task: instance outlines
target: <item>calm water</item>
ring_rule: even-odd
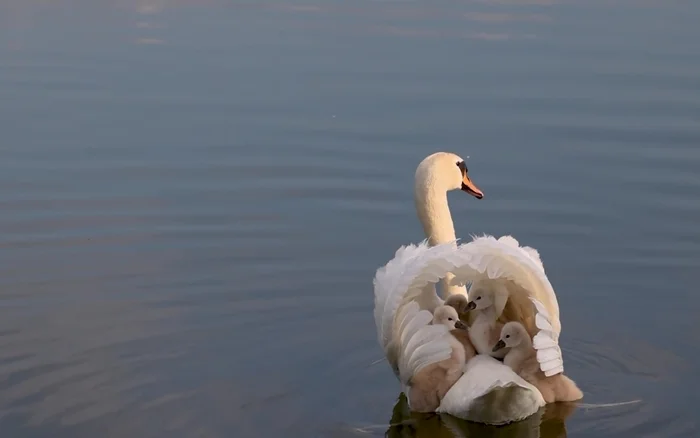
[[[381,357],[372,316],[372,277],[400,245],[423,239],[412,205],[413,172],[421,158],[439,149],[470,156],[470,173],[487,195],[482,202],[457,192],[449,195],[458,235],[508,233],[539,249],[560,301],[567,371],[586,392],[586,403],[642,402],[624,407],[546,411],[541,437],[697,437],[700,301],[696,286],[700,255],[700,4],[667,0],[503,0],[246,2],[229,0],[4,0],[0,5],[0,309],[0,431],[10,437],[383,437],[389,423],[402,417],[398,383]],[[388,430],[391,437],[451,437],[460,428],[471,436],[536,436],[540,419],[496,430],[435,417]]]

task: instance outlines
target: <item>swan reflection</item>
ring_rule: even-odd
[[[405,394],[401,393],[393,409],[390,425],[385,433],[385,438],[522,438],[560,438],[567,437],[565,421],[575,410],[577,404],[569,403],[560,403],[550,404],[541,409],[534,415],[522,421],[503,426],[490,426],[477,423],[468,422],[446,414],[422,414],[410,412]]]

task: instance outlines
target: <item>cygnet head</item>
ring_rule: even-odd
[[[445,301],[445,305],[453,307],[458,313],[463,313],[467,311],[468,301],[467,296],[460,294],[451,294]]]
[[[529,336],[524,326],[518,322],[513,321],[505,324],[502,328],[499,341],[498,341],[491,351],[495,352],[505,347],[512,348],[517,347],[527,340]]]
[[[450,330],[455,329],[460,329],[464,330],[468,328],[459,318],[457,311],[452,307],[447,305],[443,305],[435,309],[433,320],[433,324],[436,325],[440,324],[447,326]]]
[[[483,310],[488,308],[494,305],[495,295],[493,290],[486,288],[479,288],[469,293],[469,301],[466,308],[468,310]]]
[[[437,152],[427,157],[421,162],[417,168],[415,177],[417,193],[424,192],[433,189],[446,192],[459,189],[479,199],[484,197],[483,193],[472,181],[468,173],[468,169],[464,159],[454,153],[442,152]]]

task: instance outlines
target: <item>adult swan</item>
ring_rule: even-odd
[[[411,377],[425,367],[450,357],[451,349],[445,338],[449,335],[446,327],[431,324],[433,310],[445,302],[436,292],[435,284],[440,280],[444,298],[453,294],[467,295],[466,283],[472,292],[480,288],[493,288],[501,299],[495,299],[499,316],[522,321],[533,336],[540,368],[549,376],[563,371],[563,363],[558,342],[560,327],[558,303],[537,251],[529,247],[521,247],[513,237],[505,236],[498,239],[491,236],[478,237],[466,244],[457,245],[453,223],[447,200],[447,192],[459,189],[479,199],[485,196],[471,179],[463,159],[453,153],[439,152],[426,157],[418,166],[415,177],[415,199],[417,212],[427,239],[418,245],[403,246],[396,252],[395,257],[377,271],[374,281],[375,307],[374,311],[379,343],[399,380],[403,391],[408,398]],[[503,424],[524,419],[536,413],[545,403],[539,391],[501,362],[487,354],[478,354],[467,362],[463,374],[444,396],[437,411],[472,421],[489,424]]]

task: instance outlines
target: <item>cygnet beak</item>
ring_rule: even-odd
[[[455,324],[455,328],[463,330],[467,330],[467,327],[465,323],[460,320],[457,320]]]
[[[501,349],[506,347],[505,343],[503,340],[499,340],[495,345],[492,350],[492,352],[495,352]]]
[[[476,308],[476,304],[475,301],[470,301],[466,306],[466,311],[474,310]]]

